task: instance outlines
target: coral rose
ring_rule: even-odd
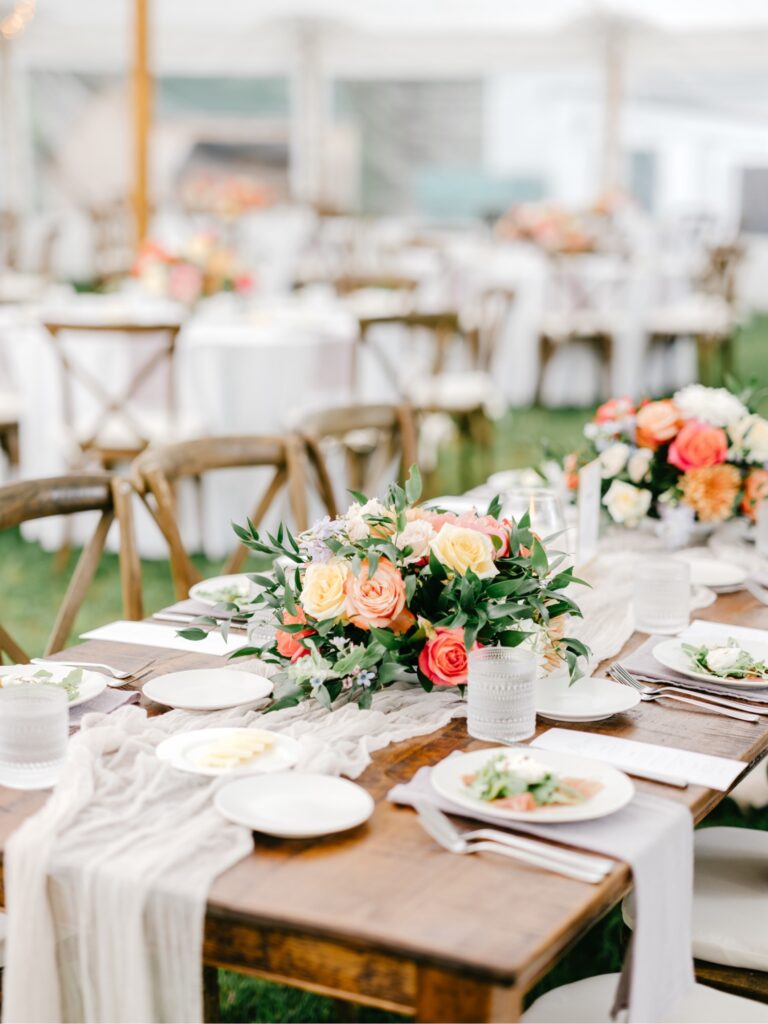
[[[342,614],[346,601],[345,583],[349,574],[349,568],[344,562],[334,560],[324,563],[311,563],[306,570],[302,584],[301,603],[307,615],[319,621],[336,618]]]
[[[670,464],[684,472],[693,469],[718,465],[726,461],[728,449],[728,441],[726,433],[722,428],[714,427],[697,420],[691,420],[684,425],[670,446],[667,457]]]
[[[660,445],[669,441],[677,434],[683,423],[682,414],[674,402],[670,400],[661,400],[645,404],[638,412],[636,419],[636,442],[639,447],[648,448],[655,451]]]
[[[316,631],[309,629],[291,632],[277,629],[276,634],[276,644],[279,654],[293,662],[310,653],[309,649],[301,643],[301,638],[311,635]],[[282,624],[287,625],[306,623],[306,615],[301,607],[295,615],[284,609],[282,615]]]
[[[768,498],[768,472],[764,469],[755,469],[749,473],[744,482],[744,492],[740,506],[742,513],[754,522],[757,518],[757,507],[761,500]]]
[[[733,465],[707,466],[689,470],[680,479],[678,485],[682,493],[682,501],[694,510],[701,522],[718,522],[728,518],[732,513],[741,482],[740,471]]]
[[[464,643],[464,633],[462,628],[439,627],[434,630],[435,635],[426,643],[419,654],[418,663],[419,670],[425,677],[438,686],[453,686],[467,683],[468,665],[467,652]],[[472,649],[476,649],[479,645],[475,644]]]
[[[630,398],[624,397],[622,398],[613,398],[607,401],[598,407],[595,416],[595,422],[602,424],[629,417],[635,413],[635,408]]]
[[[470,510],[469,512],[462,513],[456,521],[455,525],[475,530],[490,537],[493,544],[493,537],[499,538],[499,546],[494,545],[495,552],[494,557],[498,558],[503,557],[509,552],[509,533],[507,528],[494,517],[487,515],[480,516]]]
[[[489,536],[477,530],[445,523],[430,546],[431,551],[442,565],[460,575],[464,575],[471,570],[480,578],[488,578],[496,575],[499,571],[494,564],[495,548]]]
[[[408,619],[399,619],[405,608],[405,587],[403,579],[397,568],[387,559],[381,558],[373,574],[369,576],[369,564],[367,559],[363,561],[358,575],[350,574],[347,578],[345,586],[346,600],[346,614],[351,622],[362,629],[393,627],[396,622],[400,632]]]

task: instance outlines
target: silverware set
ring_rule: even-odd
[[[673,686],[649,686],[642,683],[620,664],[616,663],[609,668],[609,674],[614,680],[635,690],[640,694],[641,701],[648,702],[667,700],[696,707],[715,715],[753,723],[758,722],[760,715],[768,715],[768,706],[759,706],[697,691],[695,697],[691,696],[690,692]]]
[[[91,669],[95,671],[100,671],[111,676],[114,681],[110,685],[120,686],[126,681],[135,682],[147,675],[153,668],[153,661],[146,662],[130,670],[124,670],[108,664],[80,661],[38,658],[33,658],[30,663],[42,666],[56,665],[77,668]]]
[[[455,827],[452,821],[433,804],[427,801],[418,801],[414,805],[423,828],[439,845],[450,852],[458,854],[493,853],[570,878],[598,885],[615,866],[612,860],[598,856],[582,854],[500,830],[487,828],[463,832]]]

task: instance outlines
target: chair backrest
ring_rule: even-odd
[[[396,325],[412,331],[418,331],[424,336],[429,338],[431,345],[429,372],[436,375],[442,372],[445,366],[450,347],[458,342],[463,345],[471,344],[457,311],[448,309],[431,312],[413,312],[398,314],[364,317],[359,319],[361,343],[367,342],[370,331],[377,326],[386,325]],[[384,371],[394,384],[399,385],[399,375],[380,345],[371,348],[381,364]]]
[[[410,294],[414,293],[418,288],[420,283],[418,279],[404,276],[383,273],[379,274],[373,273],[369,274],[347,274],[336,277],[333,281],[333,285],[338,295],[344,296],[360,290],[373,289],[404,292]]]
[[[62,407],[65,425],[84,453],[94,454],[105,467],[128,457],[133,457],[150,443],[151,433],[139,410],[131,407],[131,401],[144,386],[157,383],[165,396],[162,402],[153,404],[153,413],[162,406],[169,422],[175,411],[172,364],[180,325],[176,323],[137,324],[133,323],[80,323],[57,321],[44,324],[52,339],[60,370],[62,393]],[[101,375],[72,354],[71,347],[64,341],[94,336],[103,340],[105,344],[126,343],[118,336],[127,334],[144,349],[131,348],[138,358],[117,392],[107,387]],[[96,410],[88,430],[78,432],[77,388],[88,393],[95,402]],[[117,420],[127,429],[125,440],[109,441],[107,431]]]
[[[334,443],[343,449],[348,488],[375,495],[389,467],[399,458],[399,477],[401,481],[407,476],[411,466],[417,462],[417,435],[414,417],[410,407],[406,404],[394,405],[376,404],[372,405],[351,405],[313,412],[304,417],[298,428],[305,442],[310,463],[314,469],[321,499],[331,515],[337,514],[338,508],[327,460],[327,447]]]
[[[500,340],[507,326],[516,296],[515,289],[498,285],[483,290],[477,297],[472,316],[473,329],[470,335],[473,352],[473,361],[476,368],[487,372],[492,370]]]
[[[129,620],[142,617],[139,562],[136,550],[130,503],[126,501],[127,483],[106,474],[64,476],[21,481],[0,487],[0,530],[12,528],[35,519],[92,511],[100,513],[95,529],[84,547],[74,570],[45,648],[46,656],[64,648],[75,620],[100,561],[110,527],[116,519],[120,528],[120,564],[124,614]],[[0,662],[4,652],[17,662],[28,662],[28,655],[0,625]]]
[[[185,598],[191,585],[201,579],[184,546],[178,522],[174,489],[177,482],[184,478],[199,478],[210,471],[235,468],[264,468],[273,470],[272,477],[252,511],[251,520],[257,527],[282,489],[287,489],[294,527],[300,531],[307,528],[307,510],[303,444],[297,436],[289,435],[285,437],[269,436],[241,436],[213,437],[147,448],[132,464],[130,472],[131,483],[146,505],[167,542],[174,588],[179,599]],[[232,573],[240,571],[249,551],[242,545],[237,545],[222,571]]]

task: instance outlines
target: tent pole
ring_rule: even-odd
[[[132,202],[137,245],[147,236],[149,220],[149,138],[151,122],[151,97],[152,85],[149,67],[149,0],[134,0],[134,46],[132,80],[134,148],[134,173]]]

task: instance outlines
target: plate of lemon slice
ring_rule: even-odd
[[[207,776],[285,771],[297,763],[301,747],[297,740],[273,731],[256,728],[239,727],[194,730],[169,737],[158,745],[156,752],[158,758],[180,770]]]

